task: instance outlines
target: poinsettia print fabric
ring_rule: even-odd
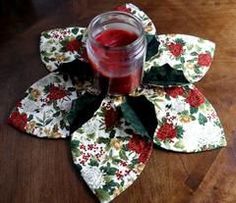
[[[87,61],[87,54],[85,44],[87,36],[86,28],[80,27],[70,27],[66,28],[59,28],[46,31],[41,33],[40,42],[40,53],[41,59],[46,66],[47,69],[52,72],[57,70],[59,65],[63,63],[67,63],[72,61],[78,58],[78,59],[83,61]],[[149,17],[142,11],[133,4],[124,4],[124,5],[116,7],[115,10],[127,12],[137,17],[142,23],[144,27],[146,33],[153,35],[156,34],[156,29],[153,23]]]
[[[152,21],[147,15],[146,13],[145,13],[133,4],[129,3],[122,5],[115,8],[115,10],[129,13],[133,15],[141,21],[143,25],[145,32],[151,35],[155,35],[156,34],[156,30],[155,26]]]
[[[81,41],[85,28],[79,27],[70,27],[68,28],[59,28],[46,31],[45,31],[41,33],[40,42],[40,53],[41,59],[46,66],[47,69],[52,72],[53,71],[57,70],[60,64],[70,62],[78,58],[83,61],[87,59],[87,54],[84,43]]]
[[[215,43],[211,42],[211,41],[196,37],[188,35],[180,34],[166,34],[168,35],[163,34],[158,36],[160,44],[159,47],[159,52],[148,61],[146,63],[145,69],[147,70],[154,66],[161,66],[165,64],[169,64],[173,68],[177,70],[181,70],[186,78],[190,83],[194,83],[200,80],[206,73],[209,69],[213,59],[214,55],[215,47]]]
[[[154,143],[163,148],[174,151],[189,152],[195,152],[209,150],[225,146],[226,142],[224,135],[224,131],[216,112],[209,102],[194,85],[190,84],[190,85],[166,87],[146,87],[142,93],[154,104],[158,123],[154,137]]]
[[[74,163],[79,170],[86,183],[102,203],[110,202],[134,182],[143,170],[153,150],[153,143],[164,149],[180,152],[196,152],[214,149],[226,145],[223,129],[215,110],[209,102],[194,85],[190,84],[179,86],[169,84],[173,86],[142,85],[132,96],[144,95],[154,106],[158,125],[154,124],[155,133],[152,141],[148,140],[134,130],[133,125],[122,114],[122,101],[117,98],[106,97],[90,119],[74,132],[71,137],[71,150]],[[70,120],[73,101],[78,101],[81,95],[86,97],[86,92],[95,93],[89,81],[78,81],[79,77],[73,77],[73,82],[69,75],[57,73],[61,64],[71,62],[77,59],[88,62],[85,45],[87,34],[86,28],[76,27],[51,29],[41,33],[40,42],[40,56],[47,69],[52,73],[36,82],[27,90],[24,98],[15,107],[9,117],[9,123],[20,130],[38,137],[53,138],[64,138],[70,136]],[[129,3],[118,7],[114,10],[126,12],[131,14],[138,18],[142,23],[146,33],[152,39],[155,34],[161,45],[150,43],[154,46],[147,46],[151,54],[145,63],[144,70],[148,72],[152,68],[160,70],[160,66],[182,71],[186,79],[191,83],[197,82],[206,74],[213,60],[215,46],[213,42],[192,36],[180,34],[168,34],[156,35],[156,29],[150,18],[142,11],[134,5]],[[88,98],[84,98],[78,105],[82,108]],[[169,66],[162,65],[169,64]]]
[[[102,103],[99,109],[97,110],[92,118],[80,128],[72,134],[71,146],[73,161],[80,171],[82,176],[90,188],[102,203],[109,202],[117,196],[133,183],[139,174],[141,173],[145,166],[145,164],[149,158],[152,151],[152,142],[146,140],[136,133],[132,128],[122,117],[119,107],[114,100],[110,98],[106,98]]]
[[[67,75],[67,80],[60,74],[54,73],[50,73],[50,74],[33,84],[26,92],[26,96],[20,101],[17,104],[10,116],[8,120],[9,123],[18,129],[24,132],[34,135],[38,137],[57,138],[64,138],[70,135],[69,128],[70,130],[70,126],[65,118],[71,107],[72,101],[77,98],[77,94],[75,86],[72,83],[69,77]]]

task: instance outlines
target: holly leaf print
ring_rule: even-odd
[[[110,167],[109,165],[106,167],[101,167],[101,168],[106,175],[115,175],[115,174],[117,170],[115,167]]]
[[[105,144],[109,144],[110,142],[110,138],[99,137],[97,141],[99,145],[100,144],[102,143]]]
[[[74,28],[70,31],[75,35],[78,33],[79,29],[78,28]]]
[[[181,149],[185,149],[183,148],[185,147],[182,141],[180,140],[174,144],[174,147]]]
[[[79,140],[73,140],[72,142],[71,140],[70,146],[72,150],[77,150],[77,146],[81,143],[80,142]]]
[[[176,127],[177,131],[177,136],[178,138],[182,138],[184,131],[183,127],[182,126],[178,126]]]
[[[175,42],[180,44],[185,45],[185,43],[183,39],[179,38],[178,37],[175,41]]]
[[[201,74],[202,72],[200,68],[198,67],[200,66],[195,66],[194,71],[196,74]]]
[[[33,119],[33,115],[31,115],[28,117],[28,121],[32,120]]]
[[[122,160],[128,160],[128,157],[126,155],[124,150],[120,150],[119,155]]]
[[[95,159],[91,159],[89,165],[92,166],[99,166],[99,164]]]
[[[185,63],[185,58],[183,57],[180,58],[181,63],[185,64],[183,63]]]
[[[98,189],[96,189],[95,192],[97,197],[101,200],[106,201],[110,199],[110,197],[109,193],[104,190],[100,188]]]
[[[51,37],[47,32],[43,32],[42,35],[44,37],[47,39],[50,39]]]
[[[199,113],[198,121],[200,125],[205,125],[206,122],[207,124],[207,117],[205,116],[201,113]]]
[[[193,56],[197,56],[199,54],[197,52],[193,52],[189,55]]]
[[[44,58],[43,56],[43,60],[48,63],[50,60],[49,58],[45,56]]]
[[[190,114],[193,114],[198,112],[198,108],[190,107]]]

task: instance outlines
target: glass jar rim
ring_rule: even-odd
[[[141,21],[136,17],[126,12],[120,11],[107,11],[109,12],[102,13],[94,17],[89,24],[88,29],[88,39],[86,40],[92,40],[93,43],[100,47],[102,47],[106,49],[109,48],[109,51],[119,51],[125,49],[129,49],[134,47],[140,44],[143,40],[145,32]],[[91,27],[100,19],[105,16],[108,16],[113,14],[127,16],[133,19],[139,27],[140,31],[140,34],[139,34],[137,39],[136,39],[131,43],[123,46],[111,47],[106,46],[98,42],[97,41],[92,35],[91,31]]]

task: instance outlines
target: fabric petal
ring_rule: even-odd
[[[83,61],[87,61],[87,55],[86,51],[85,44],[87,37],[86,28],[80,27],[70,27],[66,28],[58,28],[49,30],[41,33],[40,42],[40,54],[42,62],[45,64],[47,69],[52,72],[58,70],[58,66],[63,63],[67,63],[72,61],[77,58]],[[122,6],[117,7],[115,10],[128,11],[142,22],[146,33],[150,35],[156,35],[156,29],[153,23],[149,17],[142,11],[134,5],[129,3]]]
[[[166,87],[146,87],[142,93],[154,104],[158,123],[154,137],[154,143],[162,148],[169,150],[180,152],[196,152],[215,149],[216,148],[226,146],[226,141],[223,128],[214,108],[210,103],[193,84],[188,84],[190,85]]]
[[[215,47],[215,43],[198,37],[182,34],[164,34],[162,35],[158,35],[160,44],[159,47],[159,51],[157,55],[153,56],[150,60],[146,62],[145,66],[145,70],[149,70],[153,66],[161,67],[165,64],[169,64],[173,69],[180,70],[182,71],[186,78],[190,83],[194,83],[200,80],[206,73],[209,69],[213,59],[214,55]]]
[[[133,183],[143,170],[152,151],[152,141],[148,141],[135,133],[134,131],[127,122],[125,122],[123,118],[119,116],[119,112],[117,104],[110,98],[103,99],[103,101],[99,109],[95,112],[93,117],[72,134],[71,145],[71,149],[74,163],[80,171],[83,178],[92,191],[99,199],[103,203],[111,201]]]
[[[81,42],[82,37],[85,30],[85,28],[81,27],[69,27],[67,28],[59,28],[46,31],[42,32],[40,38],[40,54],[42,62],[44,63],[46,67],[50,72],[55,71],[57,70],[59,65],[63,63],[67,63],[72,61],[79,57],[80,60],[84,60],[86,53],[85,47],[83,42]]]
[[[183,71],[174,69],[168,64],[166,64],[162,66],[153,66],[148,70],[144,72],[144,76],[142,82],[143,84],[150,85],[171,86],[180,85],[184,85],[189,83],[189,81],[188,81],[183,73]]]
[[[127,12],[133,15],[141,21],[143,25],[145,32],[151,35],[155,35],[156,34],[156,30],[155,26],[152,21],[148,16],[148,15],[141,10],[136,6],[135,5],[130,3],[126,3],[126,4],[116,7],[116,10]]]
[[[64,138],[70,136],[70,124],[65,118],[70,111],[73,100],[77,99],[78,95],[83,94],[85,88],[82,88],[82,84],[74,86],[71,79],[68,75],[64,75],[56,73],[50,73],[50,74],[41,79],[32,85],[26,92],[26,96],[16,105],[8,119],[9,123],[18,129],[27,133],[43,138],[43,137],[52,138]]]

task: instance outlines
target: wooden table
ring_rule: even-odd
[[[19,132],[5,123],[11,109],[17,100],[23,96],[25,91],[31,84],[48,73],[39,59],[39,36],[41,31],[52,28],[75,25],[86,26],[94,15],[111,9],[123,1],[107,0],[66,0],[34,1],[26,0],[9,2],[0,0],[0,21],[1,25],[0,36],[0,85],[1,89],[0,116],[0,203],[90,203],[98,201],[74,169],[69,151],[68,140],[54,140],[38,139]],[[145,170],[135,183],[113,202],[147,203],[194,202],[215,203],[236,202],[236,74],[236,2],[232,0],[200,0],[196,1],[182,0],[149,1],[138,0],[131,1],[147,12],[157,26],[159,33],[182,33],[195,35],[215,41],[217,46],[216,53],[212,67],[205,78],[197,85],[204,94],[211,102],[216,109],[224,127],[227,136],[228,146],[222,149],[194,154],[184,154],[155,150]]]

